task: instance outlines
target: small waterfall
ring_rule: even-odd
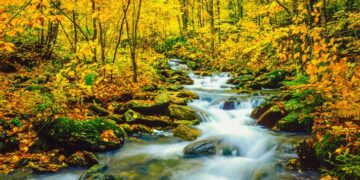
[[[184,142],[172,137],[168,132],[156,131],[151,135],[142,140],[137,139],[131,140],[125,144],[125,146],[117,151],[99,154],[99,158],[103,164],[107,164],[109,167],[108,173],[119,175],[131,179],[187,179],[225,180],[272,179],[277,179],[277,172],[273,166],[276,159],[276,151],[277,143],[276,138],[269,133],[269,131],[256,126],[255,120],[250,117],[251,111],[263,101],[263,97],[238,94],[231,92],[231,85],[225,84],[232,76],[228,73],[213,74],[210,76],[199,76],[189,71],[190,77],[194,80],[194,84],[185,86],[185,88],[198,94],[200,98],[189,103],[188,106],[192,107],[197,113],[201,123],[195,127],[202,131],[202,134],[196,141],[212,138],[220,139],[222,150],[215,156],[191,159],[187,159],[183,158],[183,149],[192,142]],[[77,179],[81,171],[74,173],[68,173],[66,171],[59,175],[47,176],[39,179]],[[176,70],[187,70],[186,62],[179,60],[170,60],[169,65]]]
[[[226,93],[224,90],[231,88],[226,83],[230,77],[229,73],[214,74],[206,77],[198,76],[190,73],[190,77],[195,81],[193,85],[186,86],[186,89],[192,90],[198,93],[201,99],[192,101],[188,105],[198,112],[201,124],[196,127],[201,130],[203,134],[197,139],[200,140],[211,138],[220,138],[222,143],[225,144],[226,148],[231,148],[230,156],[217,155],[211,158],[206,158],[198,169],[192,171],[180,172],[174,175],[174,179],[250,179],[254,178],[255,174],[263,169],[268,169],[265,174],[271,174],[271,164],[274,157],[276,146],[275,138],[270,135],[267,131],[254,125],[254,121],[250,116],[253,109],[263,101],[263,97],[245,97],[232,93]]]

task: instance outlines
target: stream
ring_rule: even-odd
[[[200,98],[187,104],[196,111],[201,123],[195,127],[201,130],[202,134],[196,141],[212,138],[220,139],[222,144],[226,145],[214,156],[195,158],[183,158],[183,149],[192,142],[185,142],[173,137],[170,132],[155,131],[152,135],[140,135],[128,139],[123,147],[116,151],[98,154],[101,163],[109,165],[106,173],[127,177],[123,179],[185,179],[224,180],[273,179],[318,179],[318,173],[312,172],[301,173],[286,170],[287,159],[296,157],[294,143],[307,135],[274,132],[256,125],[256,121],[250,117],[252,110],[263,102],[266,96],[260,95],[238,94],[231,90],[231,85],[225,84],[231,77],[229,73],[214,73],[210,76],[199,76],[189,72],[195,84],[183,87],[198,94]],[[78,179],[84,169],[66,169],[57,174],[37,176],[33,179],[60,179],[67,180]],[[187,70],[187,66],[180,60],[172,60],[169,64],[174,70]]]

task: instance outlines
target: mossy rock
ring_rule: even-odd
[[[108,116],[107,117],[107,118],[112,120],[116,122],[118,124],[126,123],[125,122],[125,120],[123,115],[113,114]]]
[[[170,116],[173,118],[180,120],[193,120],[197,119],[195,112],[190,107],[186,106],[174,105],[170,105],[169,108]]]
[[[197,67],[197,63],[193,61],[187,61],[186,63],[189,68],[191,69],[195,69]]]
[[[173,134],[174,136],[186,141],[193,141],[198,138],[201,134],[201,131],[197,129],[190,126],[184,124],[180,124],[180,125],[176,127],[173,131]]]
[[[121,147],[124,141],[124,135],[121,129],[117,125],[110,122],[104,119],[100,118],[92,120],[76,120],[68,118],[63,117],[57,119],[49,124],[45,129],[43,133],[45,137],[50,139],[53,143],[57,144],[65,148],[76,149],[81,149],[95,151],[104,151],[114,149]]]
[[[239,87],[243,87],[247,82],[255,80],[255,77],[252,75],[240,75],[240,76],[232,78],[228,81],[228,83],[236,85]]]
[[[114,179],[116,178],[111,175],[104,174],[108,167],[107,165],[99,164],[98,164],[93,166],[84,172],[82,174],[79,178],[79,180],[109,180]]]
[[[168,107],[170,103],[170,99],[168,95],[164,94],[160,94],[156,96],[155,96],[154,100],[133,100],[129,101],[129,108],[146,115],[151,115],[162,114],[164,115],[168,113],[167,108]]]
[[[263,126],[267,128],[273,128],[280,120],[281,119],[285,116],[285,114],[281,108],[276,105],[274,105],[260,116],[257,122],[258,124]]]
[[[313,118],[311,115],[298,112],[294,111],[293,111],[287,115],[279,121],[276,125],[275,129],[277,130],[291,132],[311,132],[313,123]]]
[[[191,91],[185,90],[182,91],[177,94],[177,97],[182,98],[199,99],[199,96],[195,93]]]
[[[220,140],[216,139],[204,139],[206,140],[202,140],[194,142],[188,145],[184,148],[184,157],[187,158],[194,158],[207,156],[211,156],[215,155],[219,152],[221,144],[220,145]]]
[[[196,125],[200,124],[200,121],[197,119],[193,120],[175,120],[173,123],[176,125],[184,124],[185,125]]]
[[[90,105],[89,109],[93,111],[95,113],[100,116],[108,116],[110,114],[107,109],[103,108],[98,105],[94,104]]]
[[[184,87],[180,85],[168,85],[170,86],[166,86],[166,90],[171,91],[179,91],[184,89]]]
[[[287,74],[287,72],[282,70],[277,70],[264,74],[263,74],[258,77],[253,81],[252,82],[248,82],[245,86],[248,88],[254,89],[259,90],[257,89],[267,88],[271,89],[278,88],[282,86],[281,82],[284,81]]]
[[[189,100],[188,98],[180,98],[173,96],[172,95],[171,102],[172,104],[181,105],[187,105],[187,104]]]
[[[251,117],[255,119],[259,118],[259,117],[274,105],[273,103],[269,101],[266,101],[259,106],[254,109],[251,114]]]
[[[94,165],[99,163],[95,154],[92,153],[87,151],[77,151],[68,157],[65,161],[67,165],[74,167],[90,167]]]
[[[320,161],[324,162],[327,160],[333,159],[334,158],[334,154],[336,149],[340,148],[341,145],[346,145],[346,140],[344,136],[342,135],[338,135],[330,134],[328,133],[323,136],[322,140],[317,143],[316,142],[315,149],[316,155]]]
[[[154,98],[155,104],[161,108],[162,107],[167,107],[170,103],[171,100],[170,99],[169,95],[164,93],[160,93],[162,94],[159,94]]]
[[[137,112],[132,110],[128,110],[124,115],[124,120],[125,118],[126,123],[131,124],[140,124],[145,125],[151,127],[165,127],[172,126],[173,124],[169,117],[165,116],[146,116]]]
[[[144,91],[151,92],[149,91],[154,91],[158,90],[158,86],[155,84],[151,84],[149,85],[145,85],[141,87],[141,90]]]

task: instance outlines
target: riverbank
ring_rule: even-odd
[[[29,123],[25,122],[36,117],[12,119],[6,117],[2,127],[9,128],[5,135],[7,140],[15,134],[15,140],[19,140],[23,131],[44,129],[40,133],[32,135],[33,141],[26,149],[21,139],[17,149],[15,142],[6,155],[0,157],[3,164],[3,172],[9,173],[10,177],[63,178],[77,179],[84,169],[72,169],[76,167],[88,168],[98,163],[107,165],[91,173],[95,175],[134,178],[149,176],[154,178],[169,177],[177,179],[181,177],[203,178],[208,177],[223,177],[229,179],[240,177],[244,179],[262,177],[274,178],[299,177],[316,179],[320,175],[316,172],[328,156],[320,156],[323,152],[333,154],[346,142],[336,141],[336,145],[328,145],[326,140],[320,147],[316,146],[317,141],[307,144],[316,137],[310,135],[315,122],[316,110],[321,107],[322,99],[315,91],[292,90],[290,86],[284,86],[284,82],[290,84],[288,71],[276,71],[254,75],[248,72],[233,77],[228,73],[214,74],[204,71],[187,74],[186,61],[174,60],[158,66],[157,70],[164,83],[144,85],[138,92],[117,97],[115,102],[101,100],[93,97],[79,106],[89,110],[77,112],[80,116],[60,117],[50,120],[36,121]],[[27,86],[23,90],[27,92],[46,93],[42,88],[33,90]],[[31,176],[30,173],[40,173],[61,172],[54,175]],[[164,168],[170,166],[165,173],[155,170]],[[99,151],[112,151],[108,153],[94,154]],[[196,170],[185,173],[189,168]],[[278,87],[282,90],[268,90]],[[89,121],[82,117],[92,117]],[[204,143],[210,145],[203,149]],[[188,156],[201,158],[182,158]],[[308,139],[299,144],[304,138]],[[305,132],[309,136],[302,136]],[[245,166],[251,162],[252,166]],[[85,111],[87,116],[82,116]],[[184,173],[173,173],[179,171]]]

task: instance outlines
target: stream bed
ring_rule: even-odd
[[[260,95],[239,94],[231,91],[231,85],[226,84],[231,75],[227,73],[215,73],[210,76],[200,76],[189,72],[195,84],[184,87],[198,94],[200,98],[187,104],[196,111],[201,123],[195,127],[203,133],[196,141],[214,138],[219,139],[224,146],[213,156],[194,158],[184,158],[183,153],[184,148],[192,142],[185,142],[172,136],[171,132],[156,131],[151,135],[139,135],[129,138],[121,149],[110,152],[97,154],[101,163],[109,165],[106,173],[124,177],[123,179],[186,179],[222,180],[275,179],[318,179],[318,173],[314,172],[301,173],[286,170],[286,163],[289,158],[296,158],[294,143],[307,136],[300,134],[279,133],[271,131],[256,125],[256,121],[250,117],[252,110],[263,102],[266,96]],[[54,179],[67,180],[78,179],[84,169],[66,169],[56,174],[35,176],[34,179]],[[186,65],[177,59],[169,62],[173,69],[187,69]]]

